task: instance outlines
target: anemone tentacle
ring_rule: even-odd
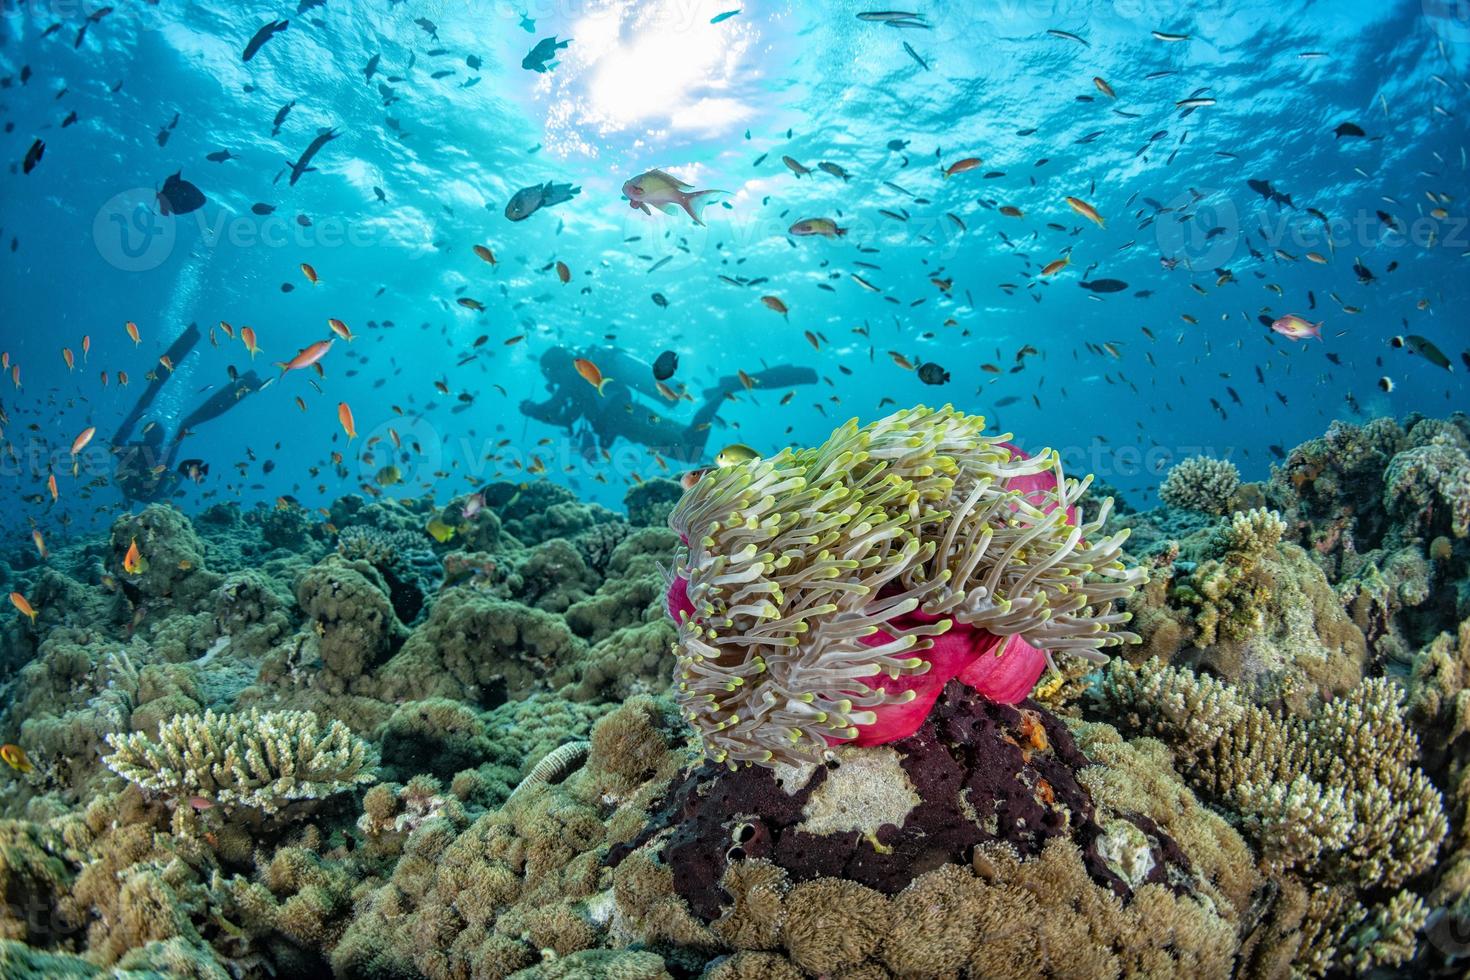
[[[980,646],[1000,657],[1012,636],[1045,653],[1064,652],[1101,662],[1105,648],[1137,639],[1112,603],[1131,594],[1145,574],[1120,560],[1126,534],[1103,535],[1110,499],[1084,522],[1079,503],[1091,480],[1065,477],[1059,454],[1049,449],[1029,457],[1008,444],[1009,434],[986,437],[983,419],[946,408],[905,410],[861,429],[854,420],[841,425],[824,444],[709,471],[687,492],[669,519],[685,543],[671,571],[671,610],[679,597],[677,697],[710,758],[731,764],[817,761],[832,743],[854,739],[888,708],[913,702],[939,656],[952,658],[951,631],[967,630]],[[955,676],[961,667],[945,661],[943,677]]]

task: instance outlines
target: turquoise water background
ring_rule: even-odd
[[[679,380],[697,394],[721,376],[783,363],[813,366],[822,380],[780,405],[785,389],[742,391],[723,409],[707,453],[738,441],[762,451],[820,441],[838,422],[924,401],[982,413],[1028,449],[1050,445],[1143,505],[1169,464],[1198,451],[1234,458],[1248,478],[1265,477],[1273,452],[1321,433],[1331,419],[1464,409],[1467,333],[1470,13],[1452,3],[924,3],[925,30],[859,20],[855,3],[345,3],[123,3],[103,16],[89,3],[6,5],[0,59],[7,173],[0,217],[1,347],[21,369],[21,389],[0,383],[8,451],[0,478],[13,521],[105,523],[122,501],[109,485],[107,440],[170,340],[188,324],[253,326],[262,349],[257,370],[327,335],[327,317],[345,320],[358,339],[332,347],[320,380],[296,371],[187,438],[181,456],[205,459],[212,472],[178,498],[187,511],[216,500],[268,501],[287,493],[313,507],[366,485],[390,495],[447,497],[532,467],[594,499],[616,504],[630,480],[665,474],[646,448],[624,443],[589,463],[563,431],[525,420],[517,403],[546,394],[536,360],[549,347],[614,343],[650,361],[665,348],[680,353]],[[242,346],[219,333],[182,362],[148,417],[167,425],[251,362]],[[622,182],[656,166],[729,196],[704,211],[709,224],[629,208]],[[502,213],[515,190],[547,180],[579,185],[577,198],[513,224]],[[177,170],[209,198],[200,212],[158,216],[152,192]],[[1293,313],[1323,323],[1323,343],[1273,336],[1258,319]],[[279,173],[324,126],[339,132],[294,187]],[[550,35],[573,40],[545,75],[520,67],[527,50]],[[820,215],[850,229],[842,240],[788,236],[790,223]],[[1451,361],[1451,372],[1389,342],[1410,333],[1433,341]],[[944,366],[952,380],[929,387],[888,353]],[[291,20],[248,64],[241,49],[272,17]],[[90,424],[99,432],[73,476],[67,447]],[[335,406],[351,404],[360,438],[347,447]],[[1088,200],[1107,221],[1102,229],[1067,207],[1066,196]],[[1298,207],[1270,203],[1246,184],[1265,179]],[[381,491],[372,475],[391,460],[405,481]],[[36,137],[47,147],[31,174],[18,165]],[[984,164],[946,180],[940,169],[970,156]],[[1082,279],[1127,282],[1114,294],[1078,288]],[[1067,254],[1071,266],[1048,278],[1040,268]],[[54,506],[43,484],[51,471],[62,489]],[[472,253],[477,243],[494,250],[494,269]],[[784,300],[786,318],[761,303],[767,294]],[[816,171],[797,178],[783,154]],[[687,418],[694,406],[649,405]],[[278,136],[271,120],[294,99]],[[122,368],[133,383],[99,382]],[[1335,137],[1345,121],[1367,135]],[[837,163],[850,181],[814,168]],[[1376,276],[1361,284],[1355,258]]]

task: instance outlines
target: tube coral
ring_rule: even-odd
[[[1138,638],[1117,628],[1130,618],[1111,605],[1130,594],[1146,573],[1119,560],[1126,533],[1102,537],[1110,499],[1084,524],[1077,503],[1091,481],[1065,479],[1058,454],[1048,449],[1030,458],[998,437],[985,437],[984,418],[917,406],[861,428],[849,421],[822,445],[709,471],[687,492],[669,519],[685,545],[677,554],[668,605],[678,623],[676,696],[711,759],[729,764],[814,761],[836,743],[878,744],[906,737],[919,727],[946,681],[956,677],[997,701],[1014,704],[1028,694],[1053,651],[1067,651],[1102,663],[1100,649]]]

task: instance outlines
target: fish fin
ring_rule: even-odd
[[[724,190],[710,189],[689,194],[681,195],[679,202],[697,225],[704,226],[704,223],[695,207],[701,208],[711,202],[701,199],[714,195],[727,194]]]
[[[655,168],[648,173],[669,182],[679,189],[691,189],[694,185],[683,181],[669,173],[660,169]]]

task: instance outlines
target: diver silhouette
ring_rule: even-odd
[[[544,352],[539,362],[550,396],[542,403],[524,399],[519,406],[522,415],[549,425],[565,428],[576,437],[583,457],[594,460],[599,450],[608,450],[619,437],[652,449],[671,461],[691,465],[701,461],[714,420],[727,397],[744,387],[739,377],[727,376],[703,392],[703,400],[687,424],[654,411],[637,396],[656,402],[664,399],[655,385],[651,364],[618,348],[602,346],[579,354],[559,345]],[[755,384],[768,388],[813,384],[818,380],[815,370],[784,364],[747,375]],[[573,361],[582,356],[598,365],[606,381],[601,394],[578,373]]]
[[[173,435],[169,438],[162,423],[146,427],[139,439],[133,439],[133,430],[175,372],[164,369],[153,371],[153,376],[111,439],[117,459],[114,468],[114,484],[128,501],[145,502],[158,500],[172,494],[181,480],[174,465],[183,439],[198,426],[225,413],[245,397],[260,390],[265,383],[253,370],[240,375],[225,388],[209,396],[175,424]],[[176,370],[202,337],[197,325],[192,322],[169,347],[165,355]]]

